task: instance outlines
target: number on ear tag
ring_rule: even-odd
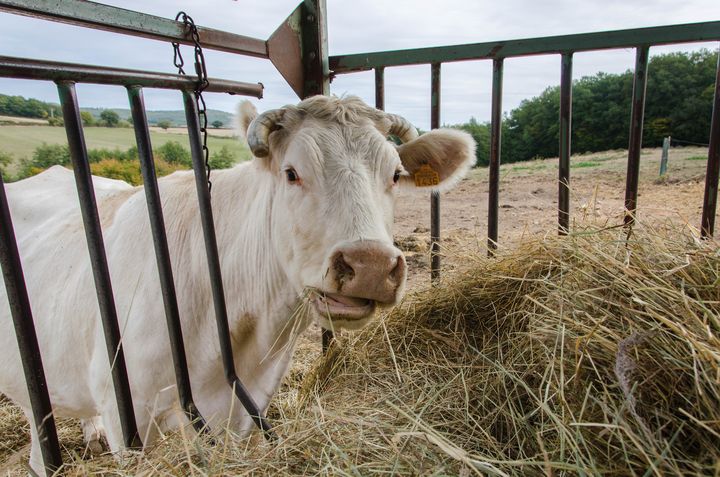
[[[424,164],[415,172],[414,177],[415,185],[418,187],[428,187],[437,186],[440,182],[440,178],[438,172],[432,169],[430,165]]]

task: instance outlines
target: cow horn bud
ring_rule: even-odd
[[[253,120],[248,128],[247,135],[248,145],[254,156],[259,157],[267,157],[269,154],[269,149],[268,138],[270,133],[280,128],[278,123],[282,118],[284,114],[284,109],[276,109],[267,111],[259,115]]]
[[[404,144],[417,138],[418,134],[416,128],[406,119],[400,116],[393,114],[386,114],[387,118],[391,121],[391,125],[389,130],[389,134],[397,136]]]

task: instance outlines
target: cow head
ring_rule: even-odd
[[[371,319],[377,306],[396,304],[403,296],[406,277],[406,263],[402,252],[393,245],[392,230],[396,193],[399,185],[427,185],[447,189],[463,176],[475,160],[475,143],[468,134],[456,130],[438,129],[418,137],[416,129],[404,118],[369,107],[356,97],[315,96],[300,103],[258,115],[249,102],[240,106],[240,128],[260,166],[273,176],[274,188],[271,222],[275,251],[296,291],[310,290],[310,302],[323,328],[360,328]],[[387,139],[389,135],[397,136],[402,143],[399,147]]]

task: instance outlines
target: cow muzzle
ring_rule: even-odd
[[[335,248],[329,256],[328,266],[322,289],[317,294],[313,302],[321,318],[329,319],[334,327],[358,328],[364,325],[373,315],[377,305],[393,305],[402,298],[406,277],[406,261],[401,251],[389,244],[374,240],[362,240],[342,244]]]

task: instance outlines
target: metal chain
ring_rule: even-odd
[[[194,46],[195,72],[198,78],[194,91],[195,98],[197,106],[201,132],[203,137],[202,147],[208,182],[208,190],[211,191],[212,185],[210,178],[211,169],[209,161],[210,154],[207,144],[207,127],[208,121],[206,104],[202,94],[209,85],[204,54],[200,42],[200,38],[198,30],[192,18],[181,10],[176,16],[175,21],[182,21],[185,27],[190,33]],[[184,61],[180,49],[180,43],[172,42],[174,50],[174,64],[178,69],[178,74],[182,75],[186,75],[183,67]]]

